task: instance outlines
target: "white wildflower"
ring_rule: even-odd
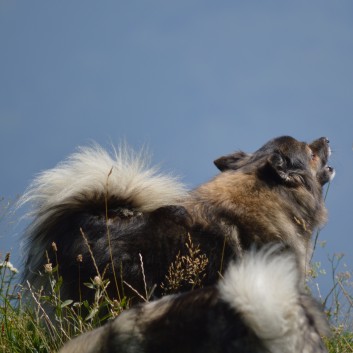
[[[4,262],[0,262],[0,269],[5,268],[9,269],[12,273],[18,273],[17,267],[16,269],[13,265],[12,265],[10,261],[2,261]]]

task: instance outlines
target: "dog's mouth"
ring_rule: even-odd
[[[335,175],[335,170],[332,166],[328,165],[328,161],[330,156],[332,152],[329,143],[330,143],[329,139],[325,137],[322,137],[312,142],[309,146],[312,152],[312,166],[316,171],[316,175],[318,180],[321,185],[325,184],[333,179]]]

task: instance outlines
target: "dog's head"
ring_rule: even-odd
[[[311,187],[312,182],[319,184],[321,186],[332,180],[335,172],[333,168],[327,164],[331,151],[328,138],[322,137],[309,144],[297,140],[289,136],[283,136],[271,140],[254,153],[250,154],[240,151],[221,157],[214,161],[215,164],[220,171],[235,170],[249,171],[255,168],[260,171],[265,178],[273,179],[291,186],[305,185]]]

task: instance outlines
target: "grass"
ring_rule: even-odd
[[[317,262],[312,264],[312,268],[307,278],[308,290],[322,303],[331,326],[332,336],[324,339],[329,353],[348,353],[353,352],[353,291],[352,272],[348,270],[344,262],[344,258],[343,254],[334,254],[328,261],[330,266],[329,270],[323,269],[321,263]],[[331,279],[331,287],[325,294],[321,291],[319,283],[320,277],[325,277],[325,280]]]
[[[62,281],[57,266],[53,267],[49,261],[45,266],[45,275],[50,285],[50,290],[48,294],[44,294],[41,290],[35,291],[29,283],[27,290],[16,284],[19,271],[10,263],[10,254],[6,254],[5,259],[0,262],[0,351],[5,353],[10,352],[55,352],[69,339],[94,328],[102,325],[103,321],[115,317],[128,307],[125,298],[118,302],[108,297],[106,289],[110,282],[97,276],[93,278],[91,282],[84,284],[94,292],[94,299],[91,304],[86,301],[76,302],[69,300],[60,300],[60,288]],[[24,303],[23,298],[29,296],[31,300]]]
[[[119,301],[109,298],[106,288],[111,283],[97,275],[91,282],[86,284],[95,294],[93,303],[88,303],[87,301],[75,302],[71,300],[60,300],[60,286],[62,281],[57,266],[52,267],[51,263],[47,262],[45,275],[50,284],[50,294],[46,295],[29,287],[27,293],[17,284],[19,273],[10,260],[10,254],[5,254],[4,259],[0,258],[0,351],[4,353],[31,352],[55,352],[69,339],[101,325],[103,321],[117,316],[124,310],[128,308],[128,298],[123,298]],[[317,280],[321,276],[331,276],[333,281],[333,287],[326,296],[318,298],[325,304],[327,315],[332,325],[332,337],[324,339],[330,353],[346,353],[353,352],[352,314],[353,303],[351,273],[347,271],[339,272],[343,259],[342,255],[334,255],[331,260],[331,268],[329,274],[321,268],[321,264],[315,263],[308,279],[308,287],[320,293]],[[188,243],[190,250],[189,255],[178,259],[171,266],[166,279],[165,290],[169,291],[176,290],[175,285],[181,281],[186,281],[193,285],[199,285],[202,277],[202,268],[207,260],[192,243]],[[27,305],[23,300],[24,294],[32,296],[31,305]],[[146,289],[146,295],[139,294],[144,300],[148,301],[148,294]],[[104,311],[106,313],[104,317],[100,314]]]
[[[5,353],[12,352],[55,352],[69,339],[101,325],[107,320],[115,318],[124,310],[128,308],[128,298],[124,297],[118,300],[110,298],[107,292],[107,287],[112,284],[104,278],[104,274],[100,274],[96,266],[97,275],[90,282],[83,284],[94,292],[94,300],[91,304],[86,301],[73,302],[72,300],[61,300],[60,289],[62,282],[58,265],[54,266],[46,253],[47,260],[44,266],[44,275],[50,286],[49,293],[44,294],[41,290],[34,290],[29,282],[26,289],[16,284],[19,271],[10,262],[9,252],[0,263],[0,351]],[[177,255],[176,260],[171,265],[163,285],[165,292],[169,294],[177,291],[179,286],[186,283],[190,285],[191,290],[202,286],[202,281],[208,260],[194,244],[189,236],[186,245],[188,252],[185,256]],[[148,290],[145,282],[145,293],[139,293],[131,288],[145,302],[149,301],[152,290]],[[140,256],[142,272],[145,279],[142,256]],[[55,254],[57,250],[55,242],[51,245]],[[30,301],[23,303],[23,297],[30,297]],[[80,261],[78,257],[78,266]]]

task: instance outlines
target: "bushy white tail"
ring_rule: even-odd
[[[308,297],[301,292],[300,276],[297,261],[294,254],[285,251],[281,252],[279,246],[267,247],[259,251],[251,251],[234,265],[230,266],[219,286],[221,297],[235,310],[242,315],[244,321],[265,344],[271,352],[302,352],[307,338],[309,347],[316,346],[311,344],[314,339],[320,344],[320,334],[328,333],[326,322],[321,315],[321,311],[306,306]],[[310,306],[316,305],[310,298]],[[314,328],[309,328],[315,320]],[[311,337],[306,337],[305,329]],[[319,331],[316,335],[309,333]]]
[[[19,202],[19,207],[28,203],[31,207],[29,214],[32,218],[32,222],[27,229],[23,240],[27,255],[25,261],[24,281],[28,280],[33,285],[42,286],[42,280],[37,272],[42,271],[45,252],[51,247],[52,242],[57,242],[65,239],[69,242],[76,239],[70,238],[75,230],[79,237],[79,223],[74,230],[70,225],[71,216],[87,210],[92,213],[99,212],[104,215],[106,205],[114,207],[119,207],[140,212],[150,212],[164,206],[176,204],[187,195],[185,187],[176,177],[159,173],[157,168],[149,166],[150,160],[146,152],[142,151],[138,153],[124,146],[110,154],[98,145],[91,147],[81,148],[64,162],[60,163],[54,168],[43,172],[37,176]]]

